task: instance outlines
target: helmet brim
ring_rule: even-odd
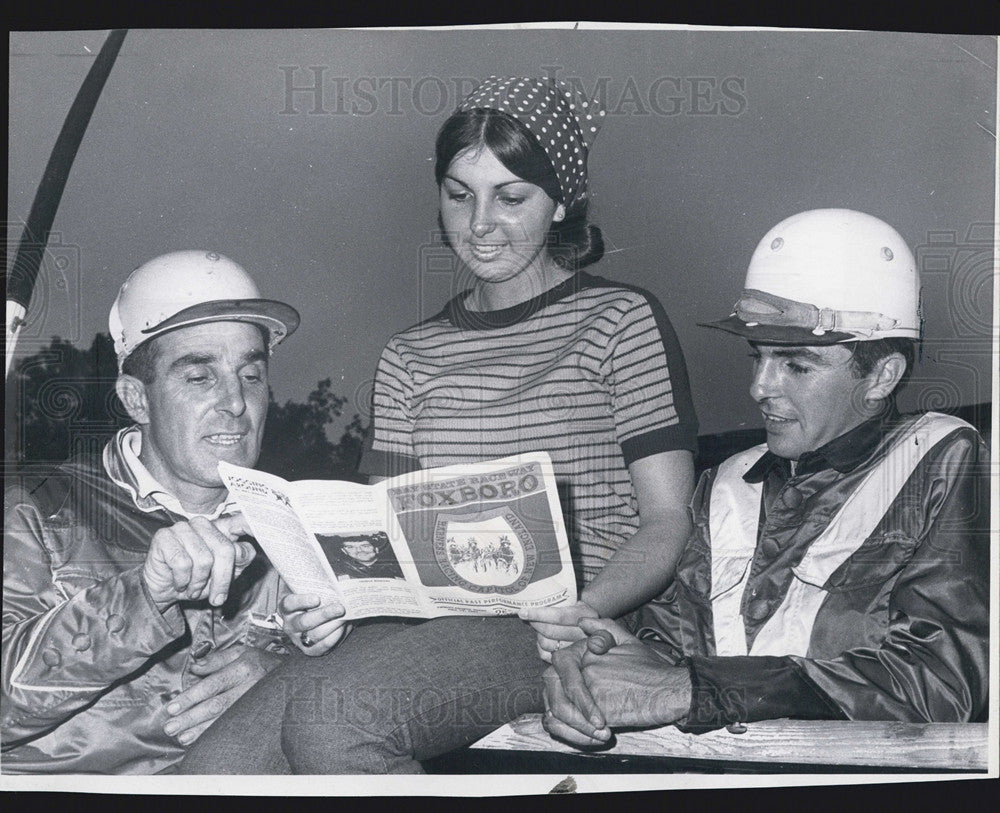
[[[300,321],[299,313],[291,306],[277,301],[264,299],[242,299],[238,300],[216,300],[197,304],[182,310],[156,325],[141,331],[144,336],[150,338],[175,329],[214,321],[238,321],[259,324],[269,331],[271,347],[296,331]]]
[[[787,345],[812,345],[816,346],[829,345],[858,339],[852,334],[840,331],[828,331],[818,335],[806,327],[768,325],[759,323],[748,324],[734,314],[725,319],[707,323],[698,323],[699,326],[717,329],[761,343]]]

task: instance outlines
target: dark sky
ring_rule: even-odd
[[[925,353],[904,408],[958,405],[990,400],[991,254],[995,188],[996,40],[989,37],[883,33],[692,30],[272,31],[136,30],[129,33],[82,144],[54,226],[56,233],[19,355],[31,352],[55,334],[90,345],[122,280],[138,263],[167,250],[202,247],[230,255],[255,275],[265,295],[284,299],[301,310],[303,326],[276,354],[272,376],[277,397],[301,399],[324,376],[367,413],[368,382],[385,340],[394,332],[436,312],[461,281],[435,264],[431,240],[437,204],[431,161],[436,130],[474,82],[489,75],[557,75],[603,92],[609,113],[590,158],[593,220],[602,227],[610,253],[592,272],[647,287],[664,302],[686,355],[703,433],[760,425],[748,394],[748,365],[741,341],[694,324],[727,315],[742,285],[747,262],[759,238],[780,219],[803,209],[832,206],[861,209],[890,221],[916,249],[924,275]],[[107,32],[14,33],[10,37],[8,257],[18,238],[58,129]],[[319,75],[324,96],[287,89],[312,85]]]

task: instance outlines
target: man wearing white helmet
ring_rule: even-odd
[[[962,420],[935,413],[899,416],[892,395],[909,374],[920,333],[919,278],[913,256],[896,230],[875,217],[849,210],[827,209],[802,212],[779,223],[760,242],[750,262],[744,290],[729,318],[709,325],[748,339],[754,364],[750,393],[762,412],[768,443],[737,454],[703,475],[692,502],[695,529],[681,557],[673,586],[638,612],[634,635],[613,620],[583,620],[579,626],[590,636],[557,653],[546,676],[546,730],[581,747],[606,742],[614,726],[650,726],[674,723],[695,731],[779,717],[927,722],[985,720],[988,687],[989,497],[987,450],[977,432]]]
[[[108,318],[119,362],[118,395],[135,424],[118,432],[96,459],[74,458],[36,487],[19,486],[5,495],[2,679],[2,763],[4,772],[149,773],[168,770],[207,726],[277,662],[282,643],[252,621],[275,611],[277,580],[241,536],[244,529],[216,469],[220,460],[252,467],[258,458],[268,400],[268,359],[271,348],[296,329],[300,317],[290,305],[261,298],[253,279],[237,264],[214,252],[182,251],[155,258],[135,270],[121,287]]]

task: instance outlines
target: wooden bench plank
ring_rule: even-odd
[[[749,723],[744,734],[734,734],[725,729],[698,735],[685,733],[672,726],[649,730],[617,732],[615,745],[601,751],[589,753],[729,761],[955,770],[974,772],[987,770],[988,752],[988,726],[984,723],[954,724],[949,723],[913,724],[890,721],[806,721],[785,719]],[[552,739],[542,728],[540,715],[532,713],[506,725],[474,744],[472,748],[506,750],[556,752],[579,755],[579,750]]]

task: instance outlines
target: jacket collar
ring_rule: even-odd
[[[189,519],[195,516],[205,516],[211,520],[235,509],[235,502],[230,499],[223,500],[211,514],[193,514],[185,510],[176,496],[167,491],[152,475],[138,457],[141,451],[142,437],[138,426],[130,426],[118,431],[105,447],[103,454],[104,468],[112,481],[127,492],[138,509],[146,513],[164,509],[174,515]]]
[[[887,433],[891,424],[899,420],[899,416],[894,403],[881,413],[844,434],[830,441],[818,449],[801,455],[796,468],[796,475],[808,474],[831,468],[841,473],[848,473],[856,468],[873,454]],[[768,451],[746,472],[743,478],[746,482],[753,483],[762,482],[772,470],[778,470],[786,480],[791,476],[791,462]]]

